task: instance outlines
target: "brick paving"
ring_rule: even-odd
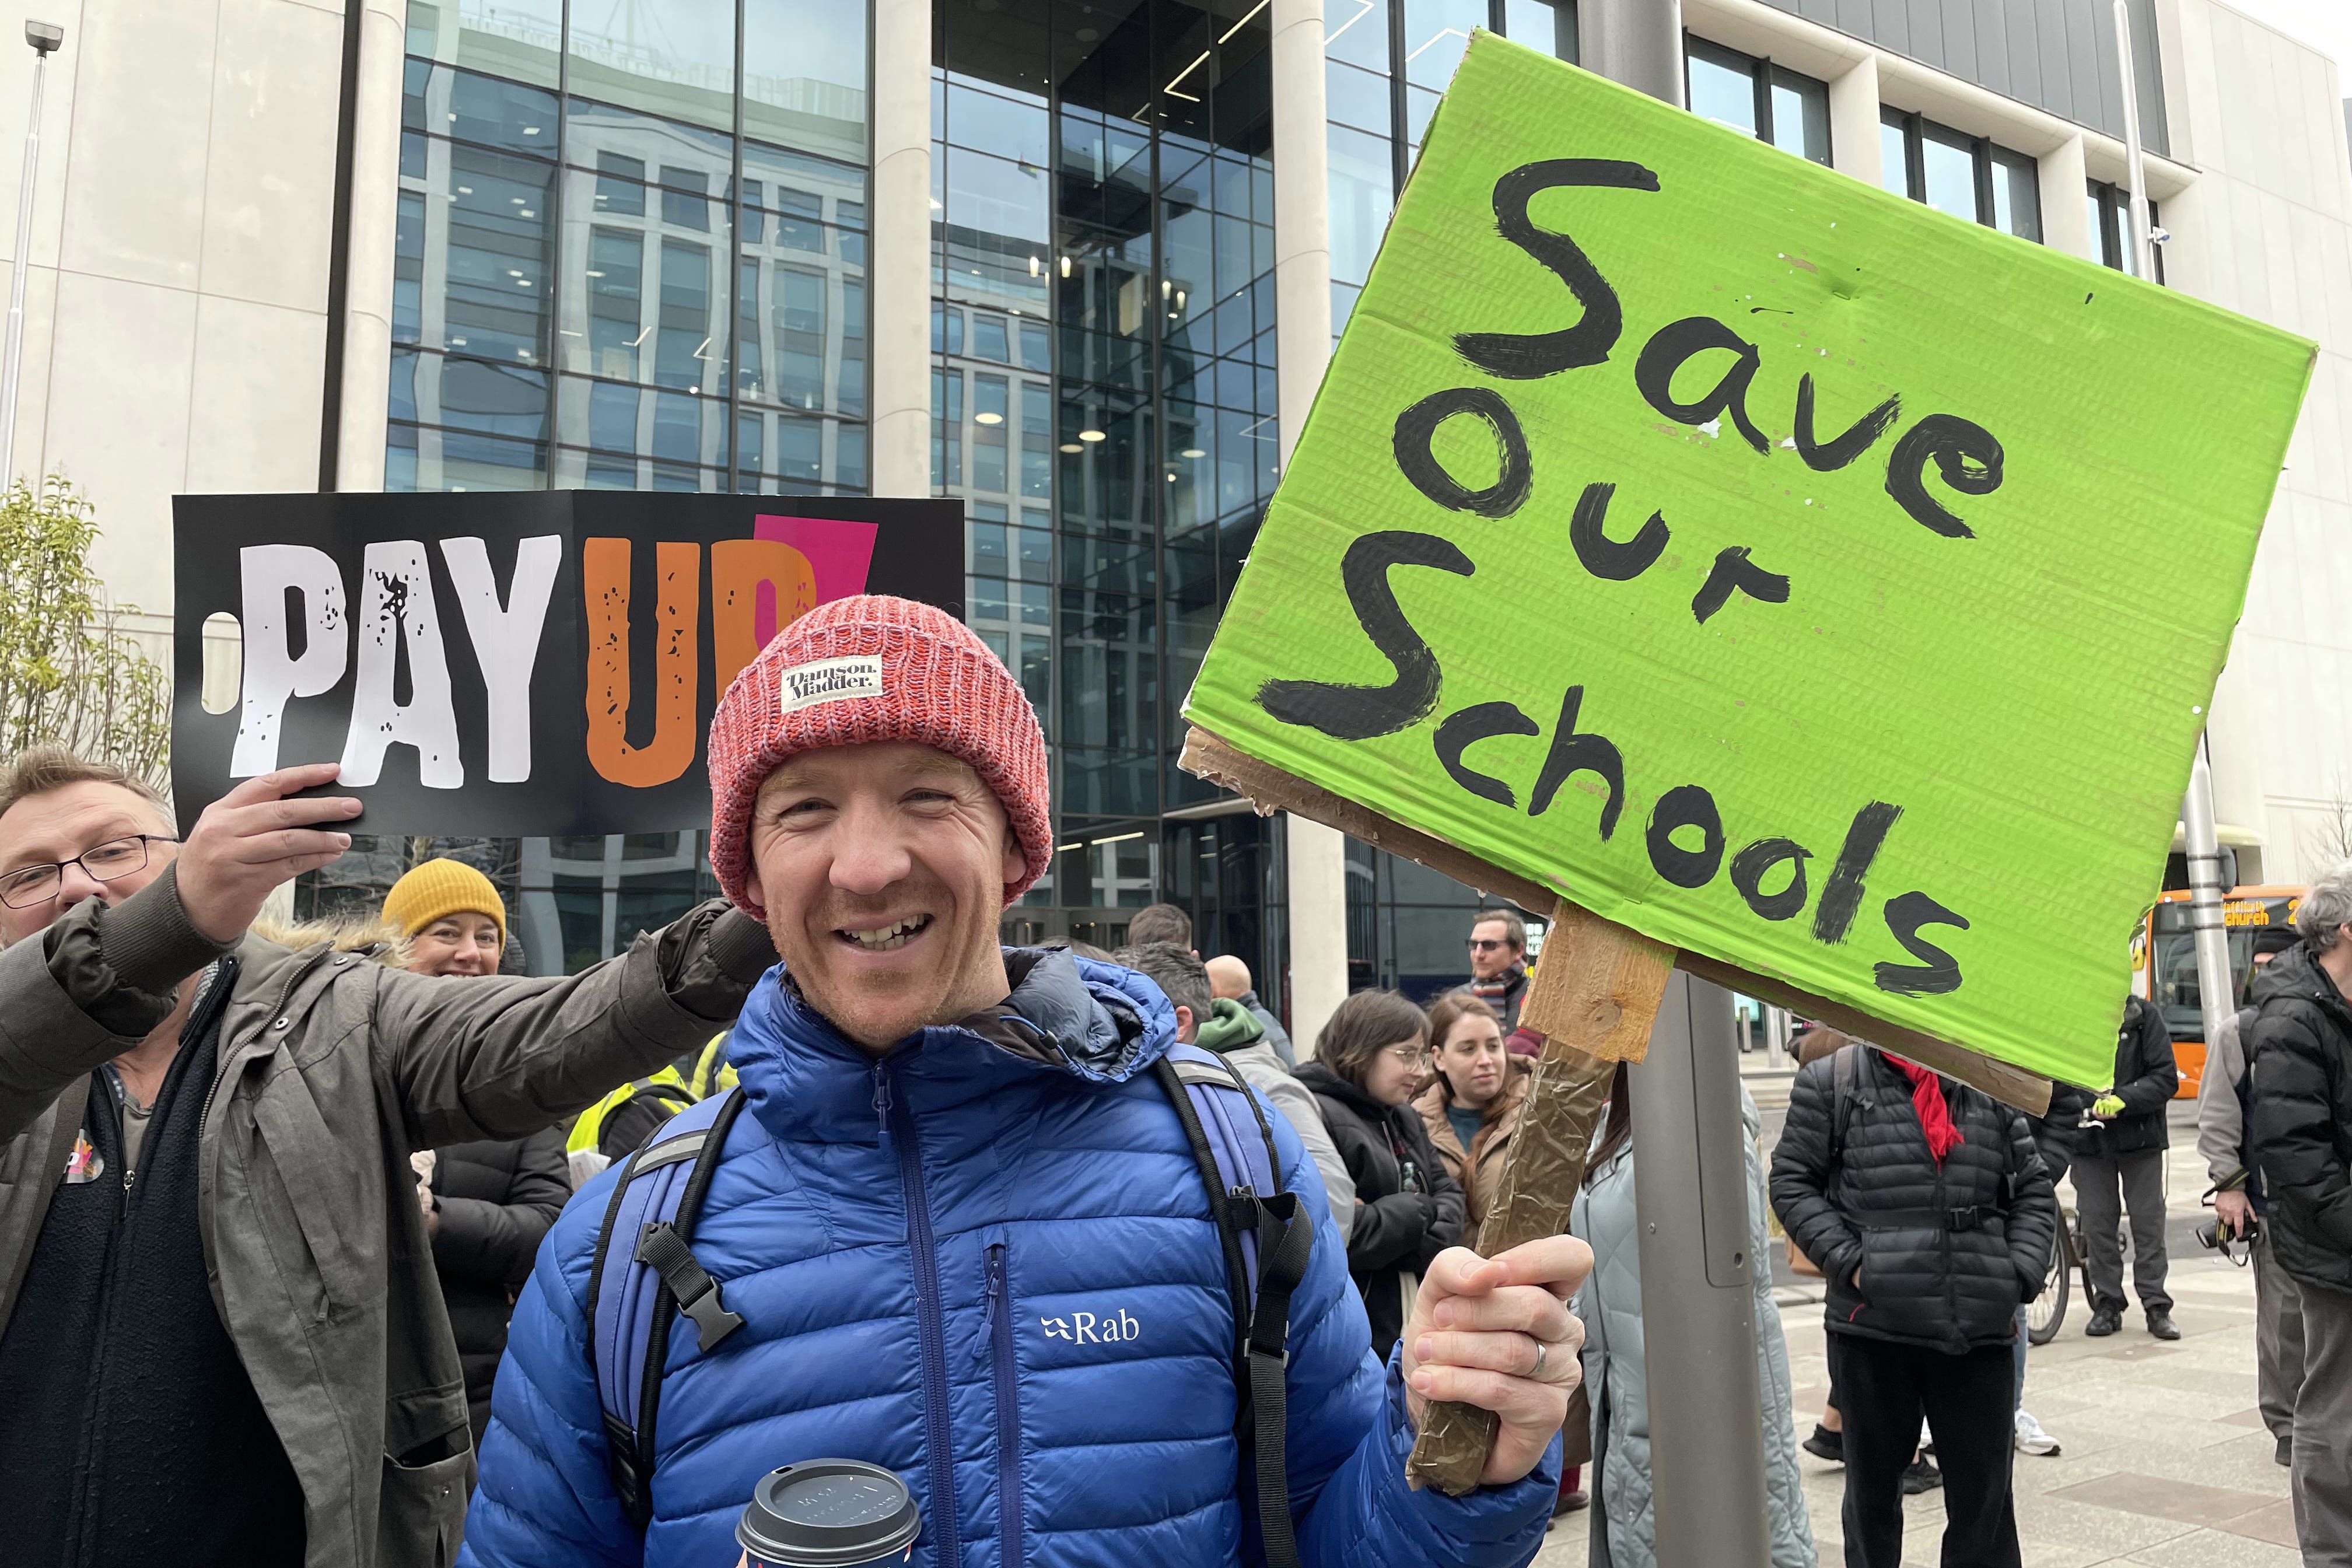
[[[2015,1456],[2016,1505],[2025,1568],[2298,1568],[2286,1474],[2255,1410],[2252,1276],[2197,1247],[2190,1235],[2204,1182],[2184,1108],[2176,1104],[2170,1160],[2169,1284],[2183,1340],[2168,1344],[2149,1339],[2136,1311],[2112,1339],[2088,1340],[2079,1288],[2058,1338],[2031,1352],[2024,1404],[2063,1444],[2059,1457]],[[1780,1291],[1800,1436],[1811,1431],[1828,1384],[1819,1302],[1793,1285]],[[1822,1564],[1843,1563],[1839,1517],[1843,1471],[1801,1452],[1799,1459]],[[1942,1517],[1940,1493],[1907,1500],[1905,1563],[1927,1568],[1937,1562]],[[1539,1568],[1583,1568],[1588,1552],[1583,1515],[1557,1525],[1537,1561]],[[1766,1138],[1777,1137],[1779,1116],[1767,1112]]]

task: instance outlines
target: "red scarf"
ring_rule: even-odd
[[[1912,1100],[1925,1135],[1929,1152],[1939,1168],[1951,1148],[1964,1142],[1961,1132],[1951,1121],[1938,1074],[1895,1056],[1886,1055],[1885,1058],[1905,1075],[1912,1083]]]

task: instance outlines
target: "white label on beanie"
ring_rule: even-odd
[[[785,669],[781,674],[780,712],[786,713],[831,701],[886,695],[880,656],[854,656],[818,660]]]

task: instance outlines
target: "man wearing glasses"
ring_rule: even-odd
[[[1467,943],[1474,977],[1469,989],[1496,1010],[1507,1037],[1517,1029],[1528,979],[1525,959],[1528,932],[1520,914],[1509,910],[1479,910]]]
[[[332,782],[335,766],[296,767],[247,781],[205,811],[184,843],[156,795],[118,770],[44,747],[0,769],[0,1461],[9,1502],[7,1561],[35,1564],[175,1562],[381,1568],[446,1563],[460,1534],[474,1473],[464,1385],[415,1190],[410,1151],[534,1132],[730,1024],[774,952],[761,923],[715,902],[572,979],[439,979],[396,971],[321,944],[294,952],[247,931],[275,886],[341,854],[356,800],[287,797]]]

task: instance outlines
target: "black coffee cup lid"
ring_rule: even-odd
[[[737,1539],[753,1563],[777,1568],[847,1568],[900,1558],[920,1532],[920,1516],[908,1487],[894,1472],[856,1459],[818,1459],[786,1465],[761,1478],[738,1525]]]

